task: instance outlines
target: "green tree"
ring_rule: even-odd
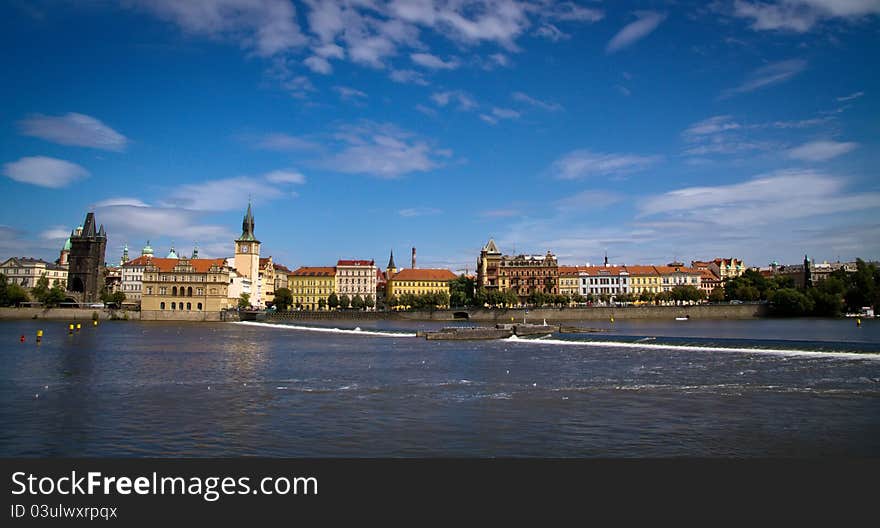
[[[326,301],[323,297],[318,299],[318,306],[319,310],[323,311],[326,308],[327,304],[327,299]]]
[[[654,292],[646,291],[642,291],[639,296],[639,301],[648,303],[653,302],[655,297],[655,293]]]
[[[238,303],[238,309],[246,309],[250,307],[250,293],[242,293],[239,298]]]
[[[328,296],[327,303],[331,310],[335,310],[340,304],[339,299],[335,292],[333,292]]]
[[[577,304],[580,304],[586,302],[586,300],[584,296],[583,296],[579,293],[575,293],[572,297],[572,301]]]
[[[20,303],[29,301],[29,296],[23,287],[13,282],[7,285],[6,290],[5,306],[18,306]]]
[[[547,295],[540,291],[536,290],[530,293],[528,297],[528,303],[536,307],[540,307],[544,305],[547,301]]]
[[[275,290],[274,303],[277,310],[282,311],[288,311],[293,304],[293,296],[291,290],[283,287]]]
[[[360,310],[364,309],[365,305],[364,300],[358,293],[351,300],[351,307],[354,309]]]
[[[483,308],[488,302],[488,292],[484,288],[480,288],[475,291],[473,302],[473,306]]]
[[[373,296],[368,294],[364,299],[364,304],[365,308],[370,309],[376,306],[376,303],[373,297]]]
[[[475,281],[471,278],[467,277],[463,274],[449,282],[450,300],[452,306],[467,306],[473,303],[475,292]]]
[[[38,280],[36,284],[31,290],[31,296],[36,300],[42,303],[45,303],[45,300],[48,296],[49,292],[49,279],[44,273]]]
[[[724,302],[725,298],[724,288],[720,287],[714,288],[709,296],[709,301],[715,303]]]
[[[450,301],[450,295],[445,291],[439,291],[434,294],[434,301],[436,305],[441,308],[449,307]]]
[[[345,309],[349,307],[351,302],[349,297],[345,294],[341,294],[338,300],[340,309]]]
[[[0,306],[7,306],[7,294],[8,280],[5,274],[0,273]]]
[[[800,316],[809,315],[812,311],[814,307],[814,303],[811,297],[798,290],[791,288],[782,288],[774,292],[769,300],[771,303],[773,313],[782,316]]]
[[[511,308],[516,306],[520,304],[519,297],[514,289],[508,289],[503,292],[501,301],[506,307]]]

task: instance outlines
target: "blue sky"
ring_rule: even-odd
[[[0,85],[0,191],[6,198],[0,217],[0,257],[26,255],[54,259],[67,234],[92,208],[109,233],[107,260],[116,263],[126,242],[135,256],[148,238],[162,257],[171,244],[188,253],[197,241],[204,256],[229,256],[250,195],[264,254],[288,266],[333,264],[338,258],[375,258],[383,267],[392,248],[400,265],[408,265],[409,247],[418,247],[418,265],[472,270],[480,248],[491,235],[505,253],[554,251],[567,264],[599,263],[606,250],[612,262],[633,264],[737,256],[750,265],[801,261],[804,252],[819,260],[880,258],[880,185],[878,181],[880,0],[816,0],[681,2],[434,1],[147,0],[76,2],[15,1],[0,6],[3,81]]]

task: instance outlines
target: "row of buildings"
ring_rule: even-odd
[[[88,213],[84,223],[72,231],[55,263],[24,257],[13,257],[0,264],[0,273],[25,288],[33,288],[41,277],[46,276],[51,286],[58,284],[65,286],[72,302],[96,302],[102,292],[122,291],[128,304],[139,305],[144,319],[218,319],[222,310],[238,307],[243,298],[249,306],[261,309],[274,306],[276,289],[289,288],[295,308],[315,310],[330,306],[330,296],[365,299],[369,308],[385,305],[385,300],[407,294],[450,293],[449,283],[457,277],[448,269],[417,268],[414,247],[410,268],[398,269],[392,251],[386,270],[381,270],[373,260],[339,260],[332,266],[305,266],[292,270],[261,255],[261,243],[256,237],[252,208],[249,203],[242,224],[242,233],[233,243],[233,257],[202,259],[196,246],[189,256],[178,253],[173,246],[165,257],[156,256],[148,240],[138,257],[129,258],[127,245],[118,266],[106,266],[104,260],[107,236],[103,226],[96,228],[94,213]],[[602,266],[561,266],[553,253],[504,255],[491,238],[481,249],[476,268],[475,287],[490,291],[514,291],[522,304],[535,292],[551,295],[609,297],[666,292],[680,286],[693,286],[709,294],[729,279],[743,274],[747,268],[741,259],[719,258],[708,261],[692,261],[689,266],[676,261],[665,265],[610,265],[606,259]],[[818,281],[837,269],[855,264],[815,264],[806,259],[803,265],[783,266],[774,263],[757,271],[767,275],[792,275],[799,286]]]

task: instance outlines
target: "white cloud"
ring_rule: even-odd
[[[87,177],[89,174],[87,170],[77,164],[63,160],[44,156],[37,156],[33,157],[24,157],[16,161],[4,164],[3,173],[8,177],[16,181],[49,188],[61,188],[77,180]]]
[[[490,114],[481,114],[480,118],[490,124],[497,124],[498,121],[504,119],[516,119],[520,117],[520,113],[511,109],[493,107]]]
[[[577,179],[591,176],[614,175],[621,175],[643,170],[659,162],[661,158],[657,156],[642,156],[630,154],[614,154],[598,153],[584,149],[570,152],[553,163],[550,170],[555,177],[561,179]]]
[[[180,208],[196,211],[219,211],[240,209],[243,197],[250,196],[258,200],[269,200],[276,199],[282,196],[282,191],[271,185],[267,185],[263,179],[259,178],[242,176],[230,178],[204,181],[197,183],[178,185],[172,191],[168,200],[159,204],[165,207]]]
[[[606,53],[614,53],[632,45],[645,37],[655,30],[666,18],[665,14],[653,12],[637,12],[638,19],[622,28],[608,43],[606,47]]]
[[[69,237],[71,232],[70,229],[64,226],[54,226],[40,233],[40,238],[44,240],[55,241],[64,241]]]
[[[306,181],[305,177],[300,172],[292,170],[277,170],[265,174],[264,177],[267,181],[274,183],[281,183],[304,184]]]
[[[281,133],[268,134],[259,139],[256,143],[258,147],[268,150],[286,151],[309,150],[316,150],[320,149],[320,145],[314,141],[304,138]]]
[[[322,74],[326,75],[332,73],[333,69],[329,61],[322,57],[316,56],[310,56],[302,62],[311,70],[316,73]]]
[[[545,23],[535,31],[535,35],[557,43],[561,40],[566,40],[571,37],[569,34],[565,33],[553,24]]]
[[[153,13],[163,19],[171,21],[188,33],[231,39],[239,42],[241,46],[260,56],[266,57],[300,48],[306,44],[307,40],[301,32],[296,17],[294,4],[288,0],[133,0],[128,3]]]
[[[756,2],[740,0],[735,0],[733,8],[733,15],[740,18],[752,19],[751,29],[756,30],[778,30],[802,33],[811,30],[819,21],[838,18],[852,21],[863,17],[880,14],[880,3],[876,0],[781,0],[774,2]]]
[[[522,92],[513,92],[511,96],[513,100],[524,103],[549,111],[558,111],[562,109],[562,106],[557,103],[546,102],[532,97]]]
[[[805,70],[807,66],[807,61],[799,59],[792,59],[768,64],[752,72],[745,81],[735,88],[725,90],[721,95],[721,98],[727,98],[738,94],[750,92],[786,81]]]
[[[406,84],[414,84],[424,86],[426,86],[430,83],[425,79],[421,73],[414,70],[405,69],[403,70],[391,70],[389,77],[395,82]]]
[[[813,162],[824,161],[842,155],[851,151],[858,147],[858,143],[850,142],[838,142],[831,140],[820,140],[806,143],[797,147],[793,148],[788,151],[788,156],[794,159]]]
[[[119,206],[121,205],[139,207],[147,207],[149,205],[139,199],[130,197],[113,197],[98,202],[93,206],[96,208]]]
[[[860,91],[851,94],[847,96],[837,97],[836,100],[840,102],[844,102],[856,99],[862,97],[865,93]]]
[[[432,94],[431,99],[439,106],[444,107],[448,105],[452,102],[457,102],[459,110],[470,110],[475,109],[478,105],[472,96],[462,91],[445,91]]]
[[[396,178],[412,172],[427,172],[441,165],[434,159],[436,156],[447,157],[448,151],[431,147],[427,141],[417,138],[412,134],[393,125],[364,122],[357,125],[342,126],[334,136],[338,143],[336,152],[314,163],[319,167],[344,173],[367,174],[382,178]]]
[[[413,62],[421,66],[431,69],[445,69],[452,70],[457,69],[460,65],[459,61],[455,58],[451,58],[447,62],[434,55],[426,53],[414,53],[409,56]]]
[[[520,215],[521,211],[518,209],[511,208],[509,209],[496,209],[484,211],[480,213],[480,216],[490,218],[504,218],[516,216]]]
[[[38,114],[27,118],[18,123],[22,134],[36,137],[64,145],[81,146],[113,151],[120,151],[124,150],[128,142],[127,138],[95,118],[87,115],[76,113],[69,113],[63,116],[47,116]]]
[[[692,140],[698,137],[741,128],[740,124],[733,121],[731,116],[727,115],[714,116],[693,124],[681,133],[687,139]]]
[[[368,97],[366,93],[362,91],[352,88],[344,86],[335,86],[333,89],[339,94],[342,99],[347,99],[366,98]]]
[[[760,176],[745,182],[726,185],[684,188],[647,199],[640,204],[640,216],[645,217],[661,214],[685,220],[694,220],[710,218],[722,218],[729,226],[770,225],[777,222],[799,218],[877,208],[880,203],[880,193],[866,193],[846,194],[841,179],[810,170],[783,170]]]
[[[410,218],[414,217],[423,216],[436,215],[442,213],[442,210],[436,208],[426,207],[421,207],[417,208],[410,208],[404,209],[399,211],[399,215],[405,218]]]
[[[572,210],[579,211],[601,209],[622,201],[625,197],[619,193],[601,190],[585,190],[559,200],[555,204],[558,209],[564,211]]]

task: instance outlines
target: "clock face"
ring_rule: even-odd
[[[249,247],[247,244],[243,244],[242,246],[241,244],[241,249],[242,253],[248,253],[249,249]]]

